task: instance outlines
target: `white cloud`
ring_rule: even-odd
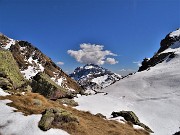
[[[133,62],[133,63],[138,65],[138,67],[142,66],[141,61],[136,61],[138,62]]]
[[[64,65],[64,62],[58,61],[60,62],[55,63],[59,65]]]
[[[91,63],[99,65],[102,65],[106,63],[111,64],[115,64],[119,62],[117,61],[113,58],[109,58],[106,56],[117,56],[117,55],[108,50],[103,50],[104,46],[102,45],[88,44],[84,43],[80,45],[80,50],[77,51],[73,50],[69,50],[66,52],[76,59],[77,62],[78,60],[78,62],[86,64]]]
[[[119,62],[117,61],[113,58],[107,58],[106,61],[106,63],[111,64],[117,64]]]

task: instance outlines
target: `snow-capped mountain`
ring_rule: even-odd
[[[88,64],[84,66],[76,68],[73,73],[70,74],[70,78],[71,77],[77,81],[81,86],[87,90],[91,89],[92,90],[98,90],[106,87],[112,84],[121,79],[121,76],[117,74],[110,71],[109,70],[94,64]]]
[[[102,90],[103,92],[107,92],[107,95],[101,94],[90,96],[83,96],[76,99],[79,104],[78,109],[88,111],[95,113],[99,112],[106,116],[110,118],[110,114],[114,111],[129,110],[135,112],[142,122],[146,124],[154,131],[154,135],[172,135],[179,131],[180,119],[179,115],[180,113],[180,76],[180,29],[170,33],[161,41],[161,45],[158,53],[149,60],[148,59],[143,63],[141,72],[137,72],[127,78],[122,79],[114,84]]]
[[[35,47],[30,43],[26,41],[20,41],[12,39],[2,34],[0,34],[0,48],[3,49],[11,51],[11,54],[12,52],[14,58],[18,64],[20,70],[26,79],[30,79],[35,76],[38,72],[43,72],[49,76],[50,76],[51,79],[60,86],[68,90],[73,91],[78,91],[82,89],[78,84],[65,73],[63,72],[61,68],[60,68],[48,57],[42,53],[39,49]]]

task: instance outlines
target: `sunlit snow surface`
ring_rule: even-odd
[[[35,60],[32,59],[32,56],[28,58],[30,59],[26,60],[31,64],[33,65],[28,66],[28,68],[24,70],[21,71],[21,72],[27,80],[28,79],[29,79],[34,76],[39,72],[43,72],[44,71],[44,67],[39,63],[37,59]]]
[[[103,91],[108,93],[108,95],[100,94],[89,96],[83,96],[75,99],[79,104],[77,109],[89,111],[95,114],[97,113],[101,113],[105,115],[109,118],[111,117],[110,115],[113,111],[130,110],[135,112],[139,118],[141,122],[147,125],[155,132],[154,135],[171,135],[178,131],[180,126],[180,66],[180,52],[178,48],[172,51],[177,55],[172,59],[169,58],[154,67],[151,67],[150,70],[136,73],[136,74],[128,77],[117,82],[111,86],[103,90]]]
[[[9,100],[0,100],[0,134],[5,135],[68,135],[68,133],[62,130],[58,129],[51,129],[45,132],[39,129],[38,126],[38,122],[40,121],[41,115],[31,115],[25,116],[21,113],[19,112],[15,112],[13,111],[17,109],[8,106],[5,104],[12,102]],[[5,96],[9,94],[5,93],[0,87],[0,96]]]
[[[3,91],[4,90],[0,88],[0,96],[4,96],[11,95],[7,93]]]
[[[176,37],[180,36],[180,28],[175,31],[171,32],[169,36],[172,37]]]

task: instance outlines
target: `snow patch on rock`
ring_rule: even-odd
[[[172,37],[179,37],[180,35],[180,28],[178,29],[177,30],[170,33],[169,36]]]
[[[9,39],[7,44],[1,48],[8,49],[10,49],[11,45],[15,45],[15,40],[14,40],[10,38],[7,39]]]

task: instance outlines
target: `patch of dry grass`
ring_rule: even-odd
[[[66,107],[54,101],[49,100],[43,97],[43,96],[36,93],[28,93],[24,95],[17,94],[19,95],[11,95],[4,97],[0,97],[0,99],[9,99],[14,102],[7,104],[10,106],[14,107],[20,111],[27,115],[32,114],[39,114],[43,112],[46,108],[53,107],[60,107],[69,111],[73,113],[73,115],[77,116],[79,120],[79,124],[70,123],[64,124],[59,127],[53,127],[56,128],[60,128],[66,131],[72,135],[150,135],[146,131],[138,129],[133,129],[132,125],[130,124],[123,124],[116,121],[103,119],[103,118],[93,115],[89,112],[86,112],[77,110],[70,107]],[[35,100],[41,102],[38,104],[34,103],[34,98]]]
[[[11,103],[8,103],[9,106],[14,107],[18,110],[17,111],[23,112],[25,115],[36,114],[41,114],[46,108],[60,106],[58,107],[63,107],[63,105],[58,104],[52,101],[47,99],[43,96],[37,93],[28,93],[24,95],[20,94],[9,95],[5,97],[0,97],[1,101],[3,99],[8,99],[12,101]],[[39,101],[40,102],[38,105],[36,101]]]

